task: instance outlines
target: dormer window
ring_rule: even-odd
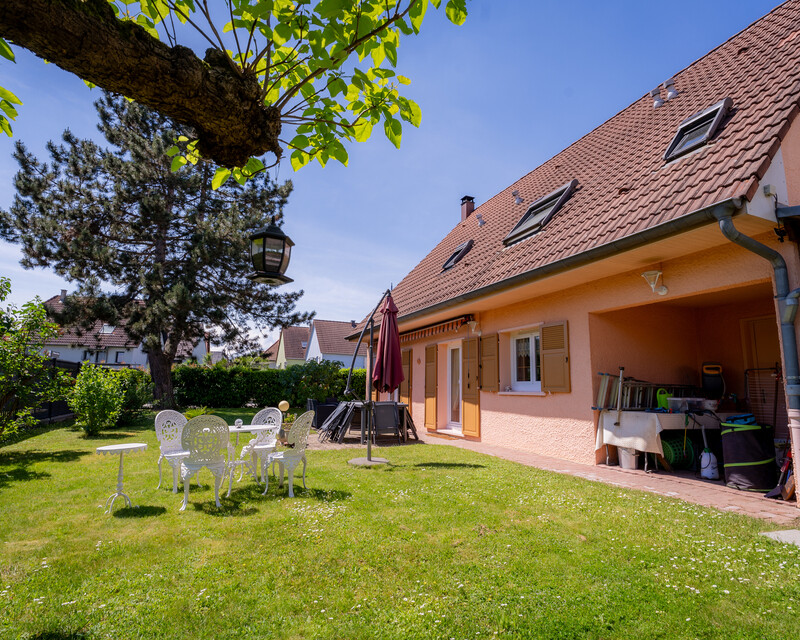
[[[443,265],[442,270],[445,271],[451,268],[463,258],[470,250],[474,243],[472,239],[459,245]]]
[[[101,331],[101,334],[110,334],[114,332],[115,328],[115,326],[107,324],[103,324]]]
[[[723,119],[728,113],[732,105],[732,98],[726,98],[708,108],[687,118],[680,124],[677,132],[664,155],[665,161],[670,161],[703,145],[711,139],[717,132]]]
[[[532,203],[520,220],[504,240],[504,244],[508,246],[538,232],[546,225],[569,198],[577,186],[577,180],[573,180]]]

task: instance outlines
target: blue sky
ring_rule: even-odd
[[[470,194],[480,204],[775,7],[776,0],[672,0],[665,2],[574,0],[470,0],[468,21],[460,28],[449,23],[441,12],[428,11],[421,35],[401,42],[397,71],[413,80],[406,93],[420,104],[423,116],[420,129],[405,125],[401,150],[396,150],[379,131],[368,142],[349,146],[349,167],[332,162],[323,169],[314,163],[295,173],[286,160],[273,173],[279,180],[292,179],[295,188],[286,212],[284,229],[296,243],[288,274],[295,282],[287,287],[306,291],[298,307],[330,320],[361,320],[372,308],[386,288],[402,279],[460,219],[460,196]],[[58,139],[65,127],[82,137],[98,137],[93,101],[99,96],[74,77],[16,48],[18,64],[0,63],[0,82],[25,102],[14,128],[15,136],[42,158],[47,140]],[[12,302],[19,304],[37,295],[46,298],[72,286],[46,270],[23,271],[17,247],[0,242],[0,273],[12,279]],[[0,140],[0,208],[9,207],[13,197],[12,141],[3,136]]]

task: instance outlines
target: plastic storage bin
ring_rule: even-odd
[[[776,487],[777,479],[777,471],[773,438],[774,428],[768,425],[742,424],[725,421],[721,425],[721,434],[725,480],[727,486],[743,490],[766,492]]]

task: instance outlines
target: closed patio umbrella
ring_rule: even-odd
[[[375,390],[392,393],[404,379],[402,368],[397,317],[398,310],[393,301],[388,289],[367,319],[357,342],[344,394],[358,397],[350,386],[357,353],[366,332],[369,331],[371,372],[370,379]],[[362,404],[367,413],[367,457],[350,460],[351,464],[360,465],[364,464],[368,465],[386,463],[387,459],[379,458],[373,459],[371,454],[372,424],[372,400],[369,396]],[[383,315],[381,323],[377,347],[378,357],[374,359],[373,339],[374,317],[379,309]]]
[[[390,393],[399,387],[404,378],[401,360],[400,342],[397,321],[398,310],[390,294],[387,295],[381,308],[382,318],[376,351],[377,352],[372,379],[373,386],[377,391]]]

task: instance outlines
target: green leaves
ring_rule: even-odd
[[[231,170],[224,167],[218,167],[216,170],[212,180],[212,188],[215,190],[219,189],[223,184],[227,181],[231,174]]]
[[[21,100],[14,94],[0,85],[0,128],[7,136],[11,137],[13,133],[9,120],[16,120],[18,113],[13,104],[22,104]],[[5,40],[0,37],[0,56],[15,63],[15,56],[12,50]]]
[[[400,147],[402,135],[402,126],[400,122],[394,118],[388,117],[384,123],[384,129],[386,136],[398,150]]]
[[[461,25],[465,22],[467,15],[466,4],[466,0],[449,0],[446,6],[445,12],[449,20],[457,25]]]
[[[466,0],[357,0],[230,0],[220,24],[202,29],[205,36],[235,66],[256,78],[260,86],[259,101],[278,112],[279,123],[284,131],[294,131],[294,136],[281,141],[295,171],[315,159],[323,166],[331,159],[347,164],[347,141],[360,142],[368,139],[375,127],[383,123],[384,134],[398,148],[402,137],[402,121],[421,126],[421,108],[399,92],[411,82],[408,77],[398,74],[400,37],[419,33],[429,7],[444,8],[448,20],[461,25],[467,17]],[[110,0],[121,20],[135,21],[155,38],[169,34],[173,40],[175,25],[192,20],[196,25],[205,22],[192,17],[196,13],[206,13],[205,5],[192,0]],[[171,167],[175,172],[200,159],[196,151],[186,142],[170,149]],[[215,189],[231,178],[245,181],[254,173],[264,169],[252,160],[244,166],[215,173]],[[11,53],[0,40],[0,55]],[[280,148],[269,149],[280,156]]]
[[[15,55],[10,47],[4,39],[0,38],[0,56],[1,56],[15,63]]]

